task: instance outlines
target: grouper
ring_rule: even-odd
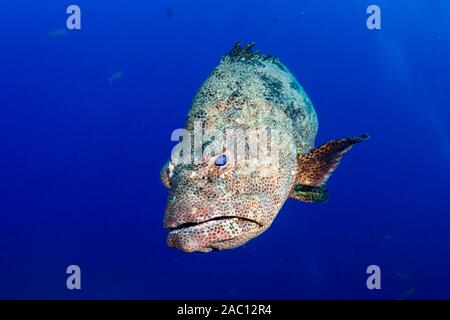
[[[178,248],[186,252],[206,252],[239,247],[268,229],[287,199],[291,198],[310,203],[323,203],[329,198],[325,184],[345,153],[355,144],[367,139],[368,135],[332,140],[318,147],[314,146],[318,125],[317,115],[309,98],[295,77],[277,57],[263,54],[254,49],[254,44],[244,45],[237,43],[213,71],[197,93],[187,117],[184,134],[180,136],[178,147],[173,149],[171,157],[161,171],[161,178],[165,186],[170,189],[163,224],[169,231],[167,242],[170,247]]]

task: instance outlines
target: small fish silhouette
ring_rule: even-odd
[[[114,73],[111,77],[107,79],[109,83],[109,85],[112,85],[113,81],[117,80],[123,77],[123,72],[118,71]]]
[[[414,288],[410,288],[404,292],[399,298],[396,299],[399,300],[404,300],[408,298],[413,295],[416,291],[416,289]]]
[[[172,8],[168,8],[166,12],[166,14],[167,18],[168,18],[170,19],[173,15],[173,10]]]
[[[274,31],[270,34],[274,37],[280,37],[284,35],[284,32],[280,30],[276,30],[278,31]]]
[[[59,37],[68,36],[69,34],[67,30],[65,29],[60,28],[52,31],[48,31],[48,35],[51,37]]]
[[[396,278],[397,278],[401,280],[410,280],[410,276],[408,272],[398,272],[395,274]]]
[[[278,16],[274,16],[270,18],[270,21],[273,22],[278,22],[282,19]]]
[[[391,241],[389,240],[394,240],[394,237],[392,235],[388,234],[384,236],[385,240]]]

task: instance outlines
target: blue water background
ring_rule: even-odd
[[[41,1],[5,1],[1,4],[0,29],[0,298],[120,298],[155,299],[188,298],[391,299],[450,298],[450,198],[448,194],[450,173],[450,3],[444,0],[352,1],[235,0],[159,1]],[[240,249],[206,254],[188,254],[166,247],[162,221],[167,192],[159,181],[159,172],[174,145],[170,140],[171,131],[182,126],[193,96],[224,53],[237,41],[255,42],[262,52],[279,56],[299,80],[316,107],[320,124],[317,142],[369,132],[371,140],[354,148],[345,158],[329,182],[330,201],[322,206],[288,200],[269,230]],[[47,33],[65,27],[66,6],[77,3],[82,9],[82,29],[58,38]],[[65,269],[72,263],[82,268],[82,290],[67,291]],[[366,268],[373,263],[382,269],[382,289],[371,291],[366,288]],[[382,30],[366,29],[366,8],[373,3],[382,8]],[[109,85],[107,79],[120,70],[124,76]],[[170,7],[174,14],[169,18],[165,13]]]

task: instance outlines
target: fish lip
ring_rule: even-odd
[[[222,221],[233,219],[239,219],[247,221],[256,224],[261,228],[263,227],[263,224],[253,219],[248,218],[239,216],[218,216],[202,221],[196,221],[186,222],[174,227],[166,227],[166,228],[169,232],[170,233],[189,228],[201,226],[202,225],[212,221]]]
[[[248,224],[253,224],[253,233],[259,234],[267,227],[263,224],[250,218],[238,216],[219,216],[202,221],[197,221],[186,223],[182,223],[177,226],[170,228],[166,227],[169,231],[167,238],[167,244],[169,247],[176,248],[188,253],[195,252],[209,252],[231,248],[239,246],[239,244],[233,244],[233,240],[244,236],[244,240],[242,244],[246,242],[245,238],[246,232],[242,232],[238,234],[227,234],[227,232],[221,236],[214,239],[206,239],[201,236],[203,228],[213,227],[212,228],[223,223],[226,226],[228,221],[243,221]],[[227,242],[229,245],[231,240],[231,247],[227,247]]]

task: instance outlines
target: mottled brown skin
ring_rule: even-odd
[[[302,157],[306,157],[313,148],[318,126],[316,114],[310,100],[295,78],[277,58],[260,54],[252,50],[253,45],[242,47],[238,43],[227,56],[223,57],[220,64],[212,73],[203,85],[195,98],[187,118],[186,129],[193,130],[195,121],[203,121],[205,130],[212,129],[220,130],[233,129],[277,129],[281,136],[279,147],[279,167],[264,175],[259,174],[259,166],[263,163],[261,159],[252,162],[254,172],[250,172],[242,163],[230,161],[225,167],[217,167],[214,160],[223,153],[230,159],[234,156],[226,148],[221,152],[213,155],[200,164],[175,164],[169,161],[161,172],[162,181],[170,190],[164,221],[164,226],[170,230],[167,241],[169,246],[178,248],[186,252],[219,250],[238,247],[265,231],[271,224],[286,200],[290,197],[309,202],[319,199],[325,189],[322,185],[336,166],[345,149],[341,149],[333,154],[333,142],[323,151],[318,151],[311,158],[336,159],[329,164],[310,160],[303,166]],[[305,176],[314,176],[319,177],[316,182],[299,193],[295,193],[296,185],[303,182]],[[330,153],[327,158],[322,155],[325,151]],[[302,173],[298,172],[298,167],[302,167]],[[320,196],[314,196],[310,189]]]

